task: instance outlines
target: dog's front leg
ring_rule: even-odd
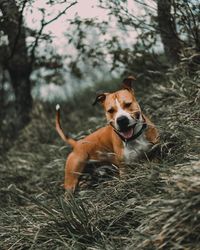
[[[81,157],[75,153],[73,151],[68,157],[65,168],[65,175],[64,186],[65,190],[74,193],[76,188],[77,187],[80,175],[83,171],[86,164],[86,157]]]
[[[115,163],[118,167],[119,171],[119,176],[120,178],[124,176],[125,172],[124,157],[124,150],[122,146],[121,141],[120,142],[117,140],[114,145],[115,161]]]
[[[126,172],[125,166],[124,162],[120,161],[119,161],[117,165],[119,170],[119,177],[122,178],[125,176]]]
[[[114,162],[114,166],[115,164],[118,168],[119,172],[119,176],[120,178],[124,176],[126,171],[125,170],[124,158],[123,157],[121,149],[120,151],[117,151],[119,152],[115,154]]]

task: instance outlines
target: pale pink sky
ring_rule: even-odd
[[[98,7],[98,0],[78,0],[78,3],[73,6],[68,10],[67,10],[66,14],[61,17],[57,20],[49,25],[45,28],[45,32],[51,32],[54,38],[53,43],[57,48],[60,47],[65,46],[66,40],[63,34],[68,28],[67,24],[66,19],[74,19],[75,15],[77,15],[83,18],[90,18],[97,17],[100,21],[107,20],[109,18],[107,10]],[[40,24],[40,20],[42,19],[42,15],[38,8],[44,8],[47,15],[46,20],[52,19],[58,12],[63,10],[63,8],[69,4],[61,4],[63,5],[57,4],[52,7],[44,3],[47,1],[40,0],[36,0],[33,4],[33,8],[27,8],[26,17],[26,21],[29,27],[38,29]],[[135,15],[139,15],[145,12],[141,5],[136,4],[133,0],[128,0],[127,3],[129,9]],[[136,33],[132,30],[129,37],[131,43],[136,37]],[[110,26],[115,33],[116,27],[115,22],[110,22]],[[146,3],[153,5],[154,1],[152,0],[146,0]]]
[[[124,33],[118,28],[113,16],[110,20],[109,18],[107,10],[97,7],[98,0],[78,0],[78,3],[67,10],[66,14],[62,16],[57,20],[49,25],[44,29],[45,33],[51,33],[52,37],[52,47],[55,52],[61,55],[69,54],[76,57],[76,51],[72,46],[70,47],[64,34],[68,32],[73,35],[69,22],[67,22],[68,19],[73,20],[76,15],[80,16],[82,18],[96,18],[100,21],[109,21],[109,28],[104,36],[97,37],[98,41],[101,40],[110,38],[114,35],[119,37],[124,46],[128,47],[135,43],[137,35],[136,31],[134,29],[130,29],[130,31],[124,35]],[[94,77],[90,71],[88,79],[84,79],[84,84],[81,85],[74,80],[65,72],[64,76],[66,80],[66,84],[62,86],[58,86],[53,81],[48,84],[43,84],[43,77],[37,78],[37,83],[39,87],[34,89],[35,93],[34,96],[39,96],[43,99],[46,100],[53,99],[55,95],[62,99],[66,99],[72,93],[75,88],[76,84],[83,87],[91,84],[93,81],[90,80]],[[54,7],[45,4],[46,1],[42,0],[35,0],[33,6],[27,6],[25,18],[28,27],[39,30],[41,22],[42,17],[41,12],[37,9],[41,8],[45,9],[46,17],[46,21],[50,20],[55,17],[58,13],[64,9],[68,5],[54,5]],[[139,5],[138,5],[132,0],[128,0],[127,4],[129,11],[135,15],[139,15],[144,13],[144,9]],[[96,42],[94,38],[94,33],[86,30],[88,43],[91,45]],[[108,69],[104,69],[104,75],[101,74],[95,71],[95,78],[100,74],[99,79],[109,77],[110,73],[105,71]],[[46,56],[51,54],[45,52],[46,48],[45,42],[41,42],[39,49],[40,53],[45,53]],[[33,42],[35,38],[30,36],[27,40],[28,44],[29,42]],[[145,0],[152,4],[155,0]],[[41,76],[46,73],[41,71]]]
[[[95,0],[79,0],[78,3],[73,6],[68,10],[67,10],[66,14],[62,16],[57,20],[49,25],[45,30],[52,31],[56,36],[60,36],[65,30],[66,32],[66,19],[73,19],[77,13],[79,17],[86,18],[91,18],[96,17],[100,19],[101,20],[107,20],[108,16],[106,10],[97,7],[97,1]],[[34,28],[38,28],[40,23],[41,18],[42,20],[42,15],[38,8],[44,8],[48,14],[46,20],[50,20],[51,19],[59,13],[59,11],[62,11],[64,7],[68,6],[69,4],[63,5],[65,4],[59,5],[54,5],[54,7],[50,7],[49,5],[45,4],[45,1],[37,0],[33,3],[33,8],[27,10],[26,17],[26,21],[28,25]]]

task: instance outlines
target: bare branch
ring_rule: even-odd
[[[72,3],[68,6],[62,11],[53,18],[50,20],[46,22],[43,20],[45,20],[45,16],[43,12],[43,18],[41,22],[41,27],[38,33],[34,43],[31,51],[31,55],[30,58],[31,56],[30,62],[31,66],[32,66],[35,59],[35,51],[38,45],[39,40],[41,37],[43,31],[46,26],[55,21],[64,14],[65,14],[67,10],[77,3],[77,1],[76,1]]]
[[[29,0],[24,0],[21,11],[20,10],[20,15],[18,23],[18,30],[14,43],[10,56],[10,58],[12,58],[15,52],[16,47],[21,34],[21,30],[23,21],[23,14],[26,4],[28,1]]]
[[[197,48],[198,47],[200,46],[199,41],[200,43],[199,35],[199,31],[198,26],[196,22],[194,14],[188,2],[186,0],[186,4],[187,6],[186,11],[190,13],[187,14],[190,15],[194,26],[194,32],[192,28],[191,32],[194,34],[194,39],[196,43]]]
[[[37,35],[32,48],[31,50],[30,61],[31,68],[33,64],[35,59],[35,51],[38,45],[39,40],[42,34],[43,30],[45,26],[45,21],[44,23],[45,16],[43,12],[43,17],[41,23],[41,27]]]
[[[56,16],[50,20],[44,23],[45,26],[48,25],[56,20],[61,16],[64,14],[65,14],[66,11],[78,2],[76,1],[72,3],[68,6]]]
[[[154,10],[152,11],[157,11],[157,8],[155,8],[149,4],[146,3],[141,1],[142,0],[134,0],[135,2],[148,8]]]

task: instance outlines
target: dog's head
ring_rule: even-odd
[[[132,88],[132,82],[136,79],[133,77],[127,77],[123,82],[122,89],[112,93],[104,93],[97,95],[94,103],[92,104],[100,103],[103,105],[108,123],[116,129],[123,139],[128,140],[141,129],[144,122],[144,118],[143,118],[139,104],[136,100],[134,92]]]

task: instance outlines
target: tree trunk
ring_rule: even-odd
[[[25,30],[23,24],[22,16],[14,0],[0,0],[0,9],[3,15],[3,29],[4,33],[8,36],[9,46],[9,52],[5,61],[5,65],[9,72],[12,86],[14,91],[15,97],[15,105],[17,118],[16,121],[16,128],[19,129],[23,128],[23,126],[27,124],[29,120],[29,117],[32,106],[31,88],[30,77],[31,69],[31,65],[28,59],[26,44]]]
[[[158,25],[161,38],[164,48],[165,54],[170,63],[173,64],[179,62],[180,57],[179,53],[180,53],[181,44],[176,31],[176,25],[173,19],[173,17],[171,13],[171,4],[172,0],[157,0]]]

